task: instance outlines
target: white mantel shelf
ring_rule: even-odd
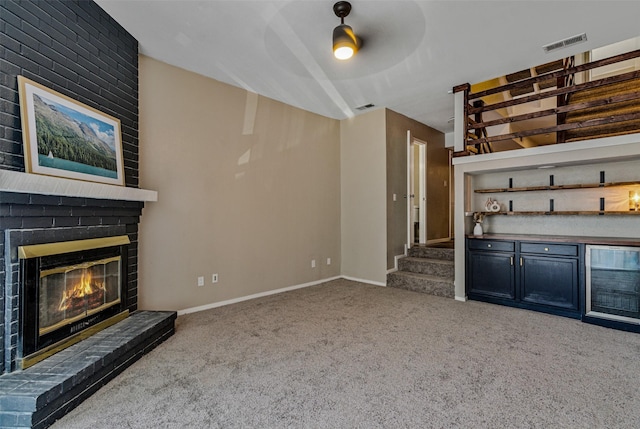
[[[119,186],[53,177],[6,170],[0,170],[0,191],[46,195],[115,200],[153,202],[159,200],[157,191]]]

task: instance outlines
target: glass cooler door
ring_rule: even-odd
[[[628,247],[588,245],[586,249],[586,315],[640,324],[640,248]]]

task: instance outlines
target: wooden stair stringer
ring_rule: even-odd
[[[627,114],[640,114],[640,97],[631,100],[578,110],[567,114],[565,123],[577,123],[599,118],[614,117]],[[635,119],[615,123],[580,128],[566,131],[565,142],[581,141],[582,140],[615,136],[640,132],[640,119]],[[572,94],[569,104],[574,104],[586,102],[598,99],[605,99],[619,95],[636,93],[640,95],[640,79],[634,79],[629,81],[614,83],[576,92]]]

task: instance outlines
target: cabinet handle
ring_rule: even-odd
[[[512,256],[510,256],[510,265],[513,266],[514,264],[514,257]]]
[[[522,268],[523,264],[523,259],[524,258],[520,257],[520,265]]]
[[[549,251],[549,249],[550,248],[546,247],[545,246],[544,251]]]
[[[490,248],[493,246],[491,244],[487,244],[487,247]]]

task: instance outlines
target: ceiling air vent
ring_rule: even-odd
[[[581,34],[577,35],[552,43],[543,46],[543,50],[547,53],[555,50],[560,49],[574,45],[579,43],[586,42],[587,38],[586,33]]]
[[[356,106],[356,110],[360,110],[361,111],[369,109],[375,106],[375,105],[370,103],[368,104],[357,107]]]

